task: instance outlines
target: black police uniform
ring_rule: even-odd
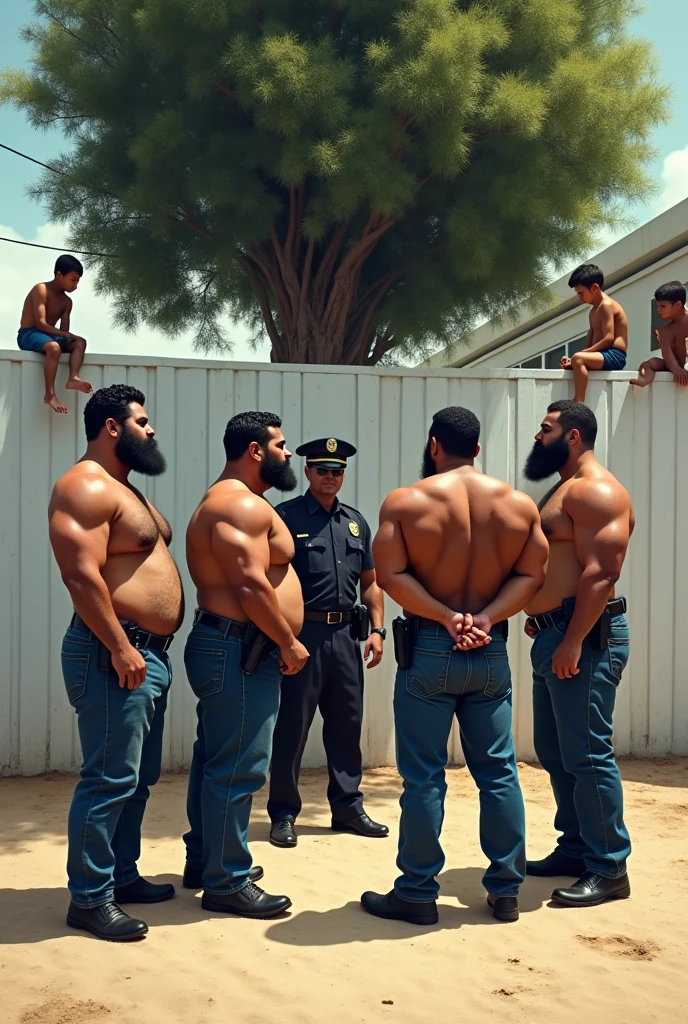
[[[363,665],[359,643],[352,634],[351,613],[356,604],[360,573],[374,568],[371,546],[371,530],[359,511],[336,500],[328,512],[310,492],[281,504],[276,509],[287,525],[295,541],[294,568],[301,582],[307,618],[299,638],[311,655],[303,669],[294,676],[283,679],[279,714],[274,732],[268,810],[272,823],[298,815],[302,805],[298,789],[300,763],[317,706],[323,718],[323,740],[327,757],[329,776],[328,797],[334,821],[347,822],[364,814],[361,790],[362,764],[360,744],[363,697]],[[313,450],[318,441],[301,446],[296,453],[307,455],[307,465],[345,468],[347,456],[357,451],[351,445],[330,438],[324,451]]]

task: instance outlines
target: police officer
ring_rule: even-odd
[[[268,812],[272,823],[270,837],[273,845],[290,848],[298,843],[294,824],[302,805],[298,789],[300,764],[316,706],[321,710],[329,776],[328,796],[332,814],[332,829],[372,837],[388,836],[388,827],[372,821],[364,812],[361,790],[362,764],[360,744],[363,696],[363,663],[360,649],[362,609],[356,603],[359,579],[362,605],[367,608],[371,629],[363,655],[370,669],[380,662],[386,632],[383,626],[383,595],[376,583],[371,547],[371,530],[359,511],[338,501],[348,458],[357,453],[354,445],[331,437],[306,443],[295,450],[297,455],[306,457],[306,475],[310,486],[306,494],[276,506],[294,538],[296,553],[292,564],[302,584],[306,621],[299,638],[311,655],[303,670],[283,682],[280,708],[274,734]]]

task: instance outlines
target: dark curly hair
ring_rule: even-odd
[[[227,424],[223,440],[227,461],[236,461],[242,456],[252,442],[256,442],[263,448],[270,439],[269,428],[280,428],[283,420],[275,413],[256,411],[247,411],[235,415]]]
[[[130,415],[129,406],[133,403],[144,404],[145,400],[144,394],[136,388],[123,384],[118,384],[97,390],[88,401],[84,410],[84,422],[87,441],[93,441],[98,437],[107,420],[111,418],[121,425]]]

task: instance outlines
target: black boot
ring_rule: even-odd
[[[585,871],[585,865],[582,859],[573,858],[565,854],[557,847],[553,852],[543,859],[536,861],[527,861],[526,871],[527,875],[543,877],[571,876],[578,879]]]
[[[85,908],[77,907],[72,901],[68,909],[66,922],[70,927],[87,931],[101,939],[118,942],[134,941],[143,938],[148,931],[148,927],[145,922],[130,917],[120,909],[116,903],[112,900],[92,908]]]
[[[497,896],[493,894],[488,894],[487,899],[487,903],[492,909],[495,919],[505,922],[513,922],[519,919],[518,897]]]
[[[580,907],[587,907],[600,905],[608,900],[629,898],[631,892],[629,880],[627,874],[614,878],[605,877],[593,872],[586,871],[576,883],[569,888],[559,888],[554,890],[551,897],[553,901],[569,906]]]
[[[117,903],[122,904],[134,903],[139,904],[150,904],[162,902],[170,899],[175,896],[174,886],[170,884],[154,884],[140,876],[127,886],[115,887],[114,892],[114,898]]]
[[[207,910],[218,912],[231,913],[250,918],[265,919],[279,915],[291,907],[291,900],[285,896],[271,896],[250,881],[235,893],[218,895],[204,891],[202,898],[202,907]]]
[[[270,841],[272,845],[284,848],[294,848],[297,844],[297,836],[294,825],[294,818],[290,816],[272,823],[270,831]]]
[[[355,818],[344,821],[332,821],[331,826],[334,831],[354,833],[365,837],[374,838],[386,837],[389,833],[389,829],[386,825],[377,823],[371,820],[368,815],[364,813]]]
[[[380,894],[370,891],[364,892],[361,898],[361,903],[363,907],[369,914],[388,919],[399,920],[418,925],[431,925],[438,922],[438,914],[436,901],[415,902],[403,900],[393,890],[386,894]]]
[[[202,875],[203,877],[203,869],[192,867],[187,863],[184,868],[183,883],[184,888],[198,891],[203,888]],[[264,869],[260,866],[256,865],[251,867],[249,874],[249,881],[256,882],[262,878],[264,874]]]

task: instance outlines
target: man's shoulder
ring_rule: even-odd
[[[105,471],[98,463],[84,461],[77,463],[65,472],[54,484],[50,505],[50,513],[57,511],[95,513],[114,512],[118,506],[121,494],[118,482]]]
[[[562,501],[567,513],[572,516],[608,512],[612,517],[632,505],[629,492],[613,474],[603,466],[596,466],[594,472],[582,474],[573,478],[563,494]]]

